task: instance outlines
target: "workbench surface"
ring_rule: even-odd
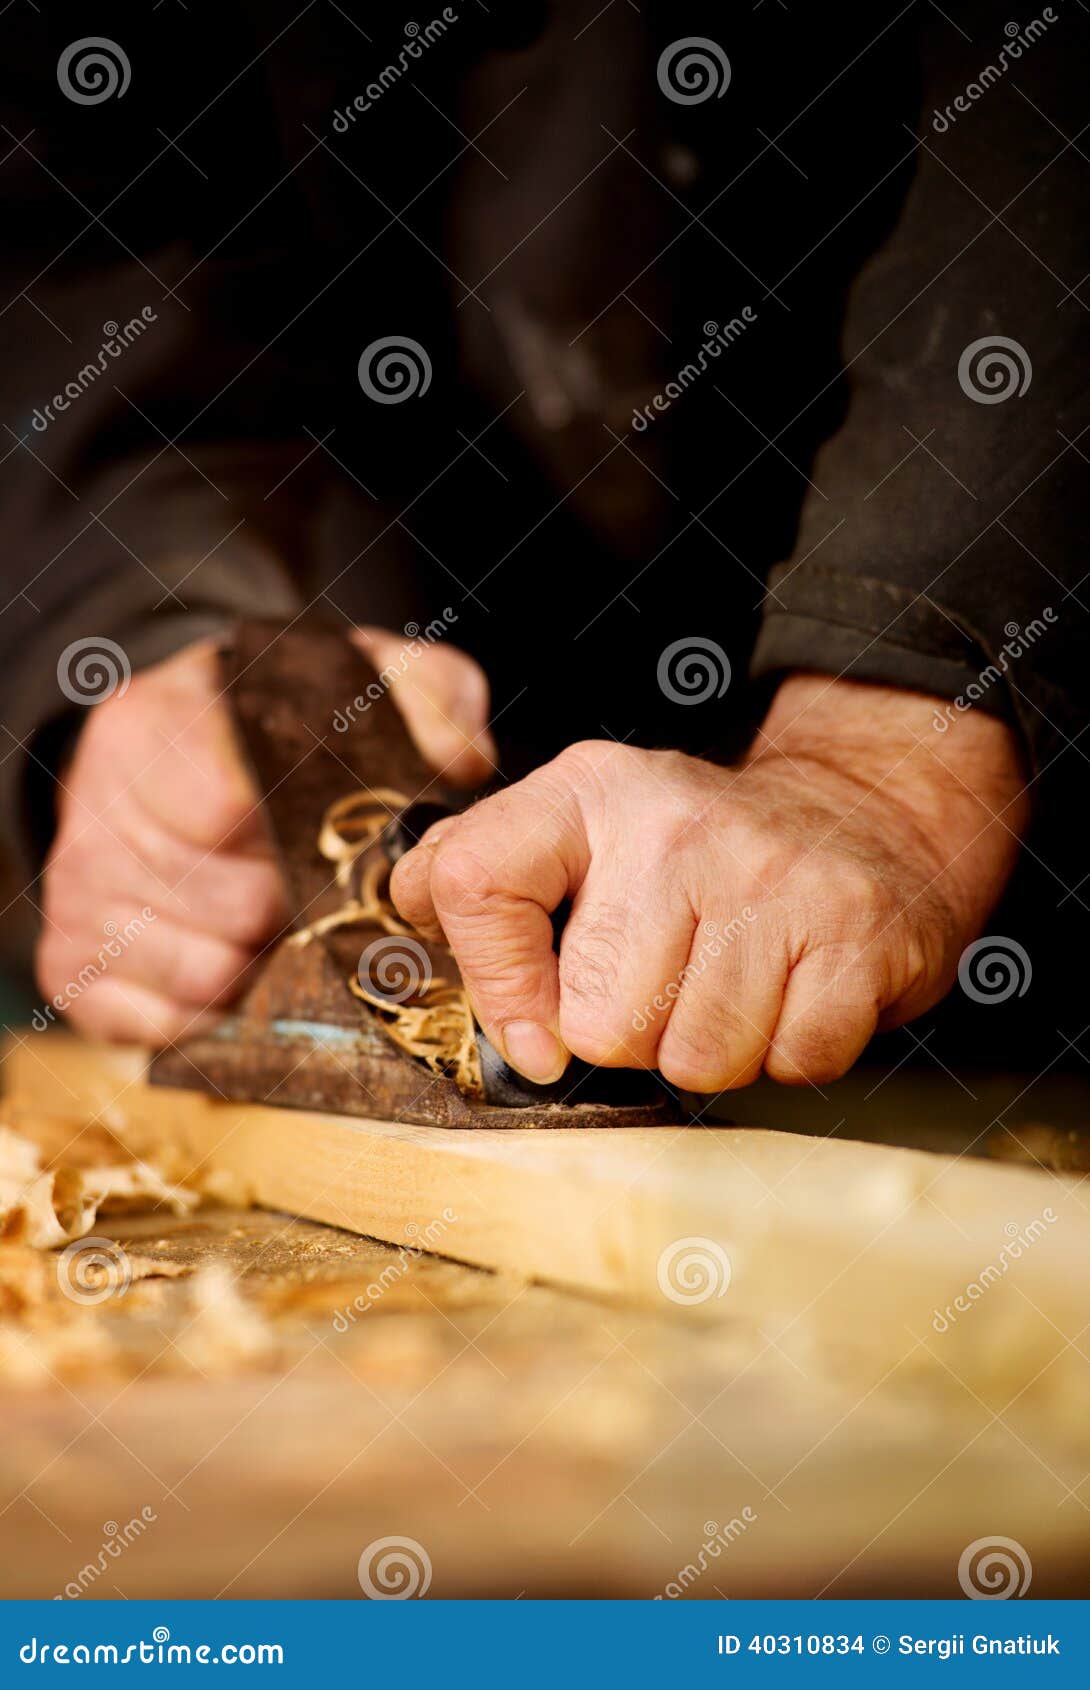
[[[89,1346],[28,1344],[21,1378],[0,1384],[0,1544],[4,1596],[249,1597],[356,1597],[380,1539],[410,1539],[425,1552],[432,1596],[524,1595],[695,1596],[913,1594],[959,1597],[958,1560],[969,1543],[998,1533],[1022,1543],[1032,1558],[1034,1595],[1077,1593],[1090,1563],[1090,1455],[1084,1406],[1038,1380],[979,1369],[969,1385],[947,1364],[933,1334],[904,1334],[901,1359],[866,1379],[855,1355],[839,1356],[729,1319],[694,1325],[385,1246],[325,1226],[249,1209],[205,1208],[186,1218],[99,1219],[94,1233],[183,1268],[226,1266],[241,1296],[195,1310],[195,1277],[145,1278],[103,1304],[78,1310]]]

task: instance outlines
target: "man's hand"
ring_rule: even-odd
[[[198,1026],[204,1012],[239,996],[254,958],[288,919],[284,890],[264,828],[258,799],[234,740],[211,642],[202,642],[135,676],[126,692],[91,708],[63,780],[57,832],[44,877],[44,926],[36,957],[37,980],[48,1001],[63,1000],[70,1020],[93,1035],[161,1045]],[[377,668],[396,671],[390,688],[424,757],[451,782],[473,785],[488,776],[494,751],[487,733],[488,691],[483,673],[468,656],[448,646],[430,646],[404,662],[404,641],[395,634],[367,628],[354,636]],[[124,944],[110,937],[128,928],[134,936]],[[88,968],[107,946],[103,968]],[[155,919],[132,922],[146,906]]]
[[[1012,869],[1028,809],[1013,735],[1000,721],[968,712],[941,734],[934,729],[935,701],[916,694],[802,674],[785,680],[748,759],[728,769],[675,753],[641,751],[607,741],[576,744],[516,786],[437,826],[396,867],[391,890],[403,917],[452,946],[482,1026],[515,1068],[540,1083],[558,1079],[571,1054],[605,1066],[657,1067],[676,1086],[707,1093],[750,1083],[763,1070],[785,1083],[826,1082],[846,1072],[877,1028],[890,1028],[925,1011],[950,988],[963,947],[979,930]],[[549,914],[566,897],[574,901],[556,961]]]

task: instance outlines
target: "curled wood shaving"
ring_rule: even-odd
[[[44,1169],[39,1146],[7,1127],[0,1127],[0,1239],[20,1242],[45,1251],[86,1235],[101,1211],[162,1202],[175,1213],[186,1213],[199,1199],[189,1191],[167,1184],[156,1170],[144,1161],[79,1168],[62,1165]]]
[[[464,1094],[482,1096],[483,1086],[474,1019],[465,990],[442,979],[433,979],[421,994],[418,1003],[394,1004],[366,990],[353,976],[348,982],[351,991],[380,1015],[386,1032],[399,1047],[421,1060],[435,1076],[452,1078]]]
[[[318,840],[320,854],[335,865],[336,883],[349,894],[342,906],[294,934],[290,942],[300,947],[331,931],[350,926],[374,926],[388,934],[417,940],[416,930],[399,920],[389,899],[389,865],[381,855],[361,865],[358,893],[351,893],[354,868],[377,841],[395,811],[406,808],[412,800],[395,789],[382,787],[350,793],[330,806],[322,820]],[[386,1033],[397,1046],[421,1062],[436,1076],[453,1079],[461,1092],[473,1096],[484,1095],[474,1015],[465,988],[441,977],[428,977],[410,1001],[400,1002],[369,991],[355,975],[347,980],[351,992],[377,1014]]]
[[[323,818],[319,834],[318,850],[325,858],[335,864],[337,884],[343,888],[349,887],[352,865],[375,841],[396,813],[408,807],[412,799],[396,789],[383,787],[365,788],[342,798],[329,807]]]

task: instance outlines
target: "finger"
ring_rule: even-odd
[[[124,833],[111,834],[98,824],[60,839],[51,855],[45,879],[45,911],[64,932],[85,928],[91,908],[102,910],[104,919],[119,907],[150,907],[157,916],[253,949],[262,947],[288,923],[290,911],[282,874],[273,861],[251,856],[199,852],[159,828],[142,812],[125,815]]]
[[[854,1064],[876,1030],[882,999],[881,984],[856,947],[830,946],[802,958],[790,976],[764,1067],[779,1083],[822,1085],[840,1077]]]
[[[126,723],[133,724],[136,703],[143,698],[139,737],[130,735],[131,781],[101,813],[107,825],[128,794],[158,825],[199,850],[223,847],[269,855],[271,847],[256,785],[243,757],[223,694],[217,656],[212,642],[201,642],[155,670],[155,684],[138,694],[139,676],[128,696],[119,696],[96,708],[126,714]]]
[[[215,936],[226,943],[252,950],[260,950],[288,926],[292,911],[282,873],[274,862],[222,853],[210,853],[183,870],[177,877],[159,871],[168,890],[149,891],[148,902],[156,913],[180,927]]]
[[[209,1030],[219,1024],[221,1018],[211,1011],[195,1013],[191,1006],[178,1004],[163,994],[134,983],[105,979],[92,986],[70,1005],[66,1018],[89,1036],[117,1042],[130,1042],[153,1048],[160,1048]]]
[[[489,688],[483,669],[466,653],[453,646],[424,644],[378,628],[358,628],[351,636],[373,663],[398,706],[421,755],[451,783],[469,787],[483,784],[496,769],[497,749],[488,728]]]
[[[229,943],[217,937],[158,918],[145,924],[137,937],[122,949],[121,956],[108,964],[110,976],[152,989],[175,1002],[197,1009],[226,1005],[236,1000],[247,987],[256,958],[254,950]]]
[[[633,896],[629,889],[638,885],[638,864],[615,854],[605,872],[592,867],[565,928],[560,949],[560,1033],[565,1045],[576,1056],[600,1066],[653,1067],[665,1020],[653,1007],[684,968],[695,921],[688,899],[681,895],[654,898],[652,877],[648,875],[643,894]]]
[[[410,851],[395,864],[390,881],[390,894],[402,918],[416,928],[424,937],[440,941],[444,936],[435,913],[430,890],[430,879],[435,851],[439,844],[463,819],[458,816],[451,816],[433,824]]]
[[[130,898],[143,898],[161,916],[184,927],[215,935],[230,943],[260,949],[290,921],[291,909],[283,874],[273,857],[221,850],[201,851],[136,815],[126,826],[126,850],[103,853],[103,895],[127,893]],[[122,872],[126,875],[123,887],[116,884]]]
[[[477,1015],[487,1035],[515,1069],[541,1084],[558,1079],[570,1054],[559,1037],[559,987],[549,914],[564,898],[578,891],[589,861],[589,844],[572,788],[552,764],[507,791],[483,802],[458,820],[432,852],[427,892],[402,912],[412,920],[437,921],[452,948]]]
[[[749,1084],[758,1077],[780,1012],[788,966],[786,944],[771,912],[765,914],[766,929],[763,933],[749,905],[722,919],[706,918],[699,923],[658,1048],[658,1064],[665,1080],[683,1089],[708,1094]]]

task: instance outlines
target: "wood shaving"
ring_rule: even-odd
[[[0,1127],[0,1239],[21,1242],[45,1251],[87,1235],[99,1213],[163,1204],[177,1214],[185,1214],[199,1202],[197,1194],[167,1183],[151,1165],[140,1160],[83,1168],[62,1165],[43,1168],[43,1154],[36,1144],[7,1127]]]
[[[208,1263],[194,1271],[190,1264],[130,1254],[113,1244],[116,1256],[108,1269],[123,1269],[124,1293],[111,1294],[107,1284],[103,1300],[88,1307],[66,1295],[60,1260],[23,1244],[0,1247],[0,1378],[6,1383],[37,1388],[65,1378],[122,1374],[226,1373],[274,1359],[280,1348],[276,1333],[262,1312],[240,1294],[234,1275],[224,1263]],[[130,1300],[132,1282],[193,1277],[183,1301],[167,1305]],[[161,1322],[167,1317],[171,1333],[148,1360],[146,1327],[149,1306],[156,1309],[155,1328],[165,1340]],[[85,1269],[80,1277],[83,1290],[93,1293],[92,1274]]]
[[[324,813],[317,845],[322,856],[334,864],[337,884],[349,894],[344,904],[293,935],[290,943],[300,947],[327,933],[349,926],[374,926],[388,934],[417,939],[416,931],[397,917],[388,894],[390,868],[383,855],[361,863],[392,818],[392,809],[404,809],[412,801],[405,795],[391,788],[362,789],[338,800]],[[452,1079],[463,1094],[480,1097],[484,1092],[474,1015],[464,987],[440,977],[429,977],[407,1002],[399,1002],[369,991],[356,976],[348,977],[349,990],[378,1014],[385,1032],[399,1048],[423,1063],[434,1076]],[[360,864],[359,892],[350,893],[355,865]]]
[[[171,1347],[186,1365],[203,1374],[233,1370],[240,1365],[270,1359],[279,1347],[274,1330],[261,1312],[240,1295],[235,1277],[224,1263],[207,1263],[199,1269],[190,1286],[191,1309]]]

